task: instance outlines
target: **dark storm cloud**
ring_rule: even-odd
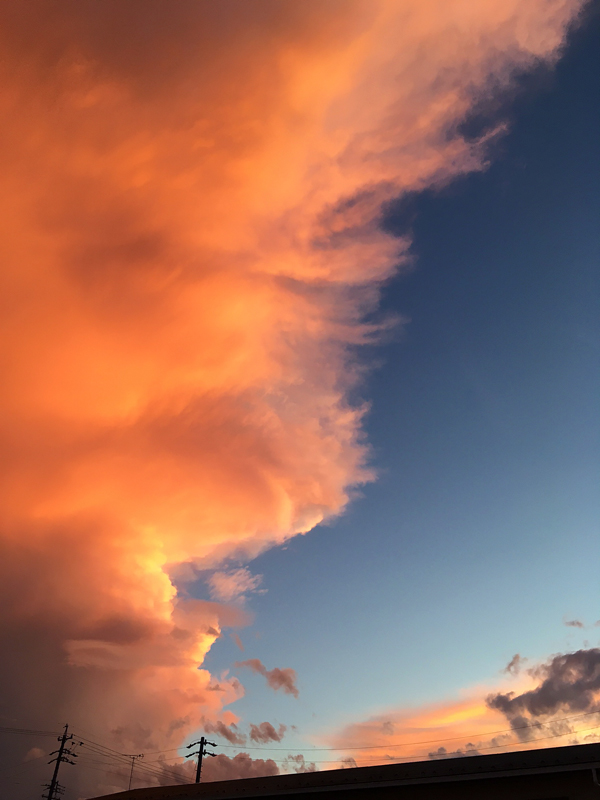
[[[600,702],[597,695],[600,690],[600,649],[593,648],[555,656],[546,664],[530,673],[535,677],[540,678],[541,682],[537,687],[519,694],[513,692],[490,694],[486,700],[488,707],[499,711],[504,714],[522,741],[530,740],[535,722],[540,718],[567,712],[589,712],[600,711]],[[556,729],[556,735],[566,731]]]

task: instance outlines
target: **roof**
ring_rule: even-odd
[[[405,763],[343,769],[196,784],[138,789],[110,795],[111,800],[186,800],[191,797],[206,800],[227,800],[231,799],[302,794],[343,792],[347,790],[372,789],[404,785],[427,784],[562,772],[600,769],[600,743],[531,750],[490,755],[467,756]]]

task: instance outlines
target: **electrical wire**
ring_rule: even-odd
[[[0,733],[10,733],[20,735],[52,736],[60,736],[60,732],[54,731],[37,730],[33,729],[17,728],[0,726]]]
[[[78,739],[82,741],[82,745],[93,753],[109,759],[130,769],[132,756],[122,753],[85,737],[77,736]],[[168,765],[161,765],[161,767],[154,767],[149,764],[136,763],[136,772],[143,772],[154,777],[168,777],[178,781],[182,780],[181,774],[170,769]]]
[[[163,768],[155,768],[139,763],[136,764],[136,774],[141,772],[156,778],[170,778],[175,781],[182,781],[183,777],[180,773],[175,772],[167,767]],[[103,763],[109,766],[121,766],[127,772],[131,767],[131,761],[128,762],[115,758],[111,761],[97,762],[95,763]]]
[[[553,734],[543,737],[539,737],[526,742],[511,742],[483,747],[473,748],[478,752],[510,747],[527,749],[527,746],[532,745],[539,741],[544,741],[550,739],[558,738],[569,735],[586,733],[600,729],[599,725],[579,731],[567,731],[557,734]],[[383,756],[380,758],[360,759],[362,763],[366,762],[373,763],[381,763],[382,757],[387,762],[399,762],[420,760],[424,760],[423,754],[415,754],[407,756]],[[337,763],[342,763],[342,758],[337,759],[321,760],[316,760],[311,759],[306,762],[316,764]],[[280,764],[290,764],[291,753],[290,758],[282,759],[268,759],[275,763]],[[456,754],[450,753],[442,755],[445,757],[464,756],[468,753],[457,753]],[[475,737],[456,737],[462,739],[477,738]],[[283,748],[279,749],[289,752],[289,749]],[[436,743],[441,740],[435,740]],[[585,715],[577,715],[580,717]]]
[[[0,774],[4,775],[12,771],[27,767],[33,762],[41,759],[47,757],[45,753],[41,754],[43,755],[33,757],[19,764],[10,766],[10,767],[0,770]]]
[[[402,742],[377,745],[337,747],[317,747],[305,748],[305,752],[335,751],[342,752],[350,750],[381,749],[388,749],[392,747],[415,746],[462,740],[477,737],[499,735],[526,729],[538,729],[542,726],[579,719],[587,716],[600,714],[600,710],[533,724],[518,726],[508,729],[438,739],[409,742]],[[251,747],[244,747],[244,750],[279,751],[290,749],[279,747]],[[239,746],[219,744],[219,747],[230,749],[240,749]]]
[[[131,756],[104,745],[86,736],[80,736],[75,728],[74,735],[83,749],[79,754],[81,768],[94,770],[124,778],[131,767]],[[341,747],[316,747],[305,749],[303,753],[329,751],[344,752],[352,750],[356,751],[436,744],[460,740],[467,741],[484,736],[512,734],[524,729],[539,730],[544,726],[600,714],[599,710],[562,718],[484,733],[410,742],[400,742],[381,745],[372,745]],[[172,765],[165,764],[159,759],[147,762],[135,762],[135,773],[139,778],[170,779],[179,784],[184,784],[190,782]],[[529,749],[538,742],[598,730],[600,724],[580,731],[568,731],[535,738],[526,742],[511,742],[474,748],[478,752],[514,747],[518,753],[522,748]],[[404,756],[393,756],[389,755],[371,758],[359,758],[361,764],[392,763],[420,760],[425,758],[422,753]],[[0,726],[0,732],[18,735],[53,736],[60,735],[55,731]],[[247,747],[242,750],[258,750],[266,753],[273,751],[290,751],[287,747]],[[329,764],[344,763],[342,758],[331,759],[305,760],[307,764]],[[3,770],[0,774],[20,770],[26,767],[30,762],[45,757],[42,755],[22,764]],[[290,753],[286,759],[268,759],[275,763],[289,766],[295,757]],[[172,748],[167,750],[151,751],[145,755],[161,755],[167,753],[177,752],[182,748]],[[468,753],[458,752],[442,753],[440,757],[466,756]],[[228,749],[243,749],[238,745],[218,745]],[[114,772],[106,769],[117,767],[122,768],[123,772]]]

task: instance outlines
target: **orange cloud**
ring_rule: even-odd
[[[324,764],[332,767],[342,765],[360,766],[379,763],[492,753],[534,747],[547,747],[596,741],[600,738],[600,715],[598,700],[600,693],[600,649],[591,649],[551,657],[547,663],[537,665],[518,675],[512,670],[499,686],[474,687],[458,699],[423,706],[419,708],[394,708],[365,720],[353,723],[325,738],[326,746],[337,749],[331,757],[323,752]]]
[[[209,674],[197,668],[223,627],[244,624],[238,611],[179,599],[170,576],[181,563],[216,569],[231,554],[251,556],[344,510],[353,487],[373,478],[360,422],[365,411],[347,399],[362,374],[355,347],[377,336],[379,327],[363,321],[377,306],[379,287],[402,263],[409,242],[389,237],[379,226],[382,204],[403,193],[442,184],[460,173],[483,168],[492,129],[477,142],[465,140],[458,127],[473,108],[509,85],[515,72],[557,57],[580,0],[335,0],[298,3],[184,0],[177,3],[68,0],[58,6],[30,0],[0,8],[2,239],[0,342],[3,388],[0,398],[2,575],[5,684],[14,687],[8,705],[37,727],[65,716],[102,732],[127,751],[177,742],[203,718],[214,719],[243,689],[226,677],[216,692]]]

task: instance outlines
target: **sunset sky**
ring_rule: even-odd
[[[206,764],[207,780],[464,752],[600,740],[600,494],[599,87],[599,5],[572,0],[184,0],[82,0],[49,6],[42,1],[6,4],[0,11],[2,183],[0,502],[3,686],[0,708],[5,778],[17,800],[31,796],[49,776],[46,756],[56,740],[30,731],[59,731],[67,721],[82,741],[80,764],[62,773],[69,800],[126,789],[126,761],[97,751],[147,754],[134,786],[191,779],[180,748],[206,733],[222,755]]]

